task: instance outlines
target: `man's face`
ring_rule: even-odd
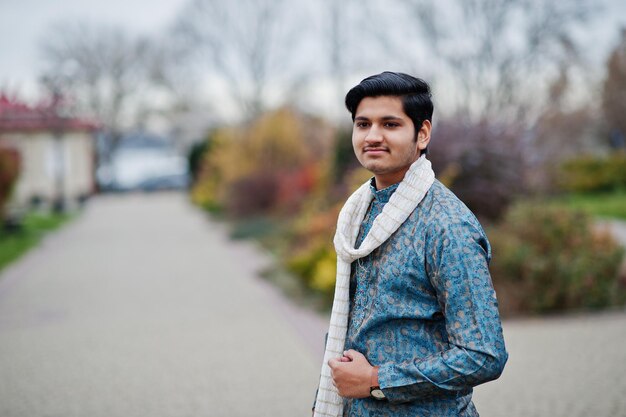
[[[416,136],[415,126],[410,118],[404,113],[402,101],[399,97],[391,96],[381,96],[377,97],[366,97],[360,102],[355,113],[352,140],[354,150],[357,158],[361,164],[375,175],[378,190],[401,181],[412,163],[419,158],[420,151],[426,147],[430,138],[430,121],[425,121],[418,133],[418,141],[415,140]]]

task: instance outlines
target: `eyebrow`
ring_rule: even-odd
[[[402,120],[402,118],[398,116],[389,115],[381,117],[381,119],[385,121],[390,120]],[[357,116],[356,118],[355,116],[355,121],[358,120],[370,120],[370,118],[363,116]]]

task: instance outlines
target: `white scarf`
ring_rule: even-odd
[[[348,198],[339,215],[334,243],[337,254],[337,270],[335,292],[326,347],[321,372],[319,388],[315,406],[314,417],[328,416],[338,417],[343,415],[343,402],[332,382],[328,361],[333,358],[342,357],[347,331],[349,308],[349,287],[351,264],[355,260],[366,256],[388,239],[404,222],[421,201],[431,186],[435,178],[430,162],[422,155],[418,160],[414,162],[382,211],[375,219],[369,232],[357,250],[354,247],[360,227],[373,197],[368,180]]]

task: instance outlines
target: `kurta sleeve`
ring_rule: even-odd
[[[488,267],[490,259],[490,245],[477,220],[472,216],[458,218],[444,215],[434,221],[427,233],[425,249],[425,268],[430,281],[436,292],[438,303],[445,320],[448,343],[448,348],[429,356],[412,358],[402,363],[389,363],[381,365],[379,372],[379,380],[381,388],[390,402],[402,402],[424,399],[447,392],[462,391],[482,383],[498,378],[502,372],[508,356],[505,349],[497,302]]]

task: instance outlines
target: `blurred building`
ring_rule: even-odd
[[[60,114],[54,104],[46,104],[31,106],[0,92],[0,145],[18,150],[21,161],[21,171],[11,201],[11,207],[20,209],[34,205],[61,208],[75,205],[85,199],[93,193],[95,188],[94,163],[95,158],[94,133],[97,127],[93,122]]]

